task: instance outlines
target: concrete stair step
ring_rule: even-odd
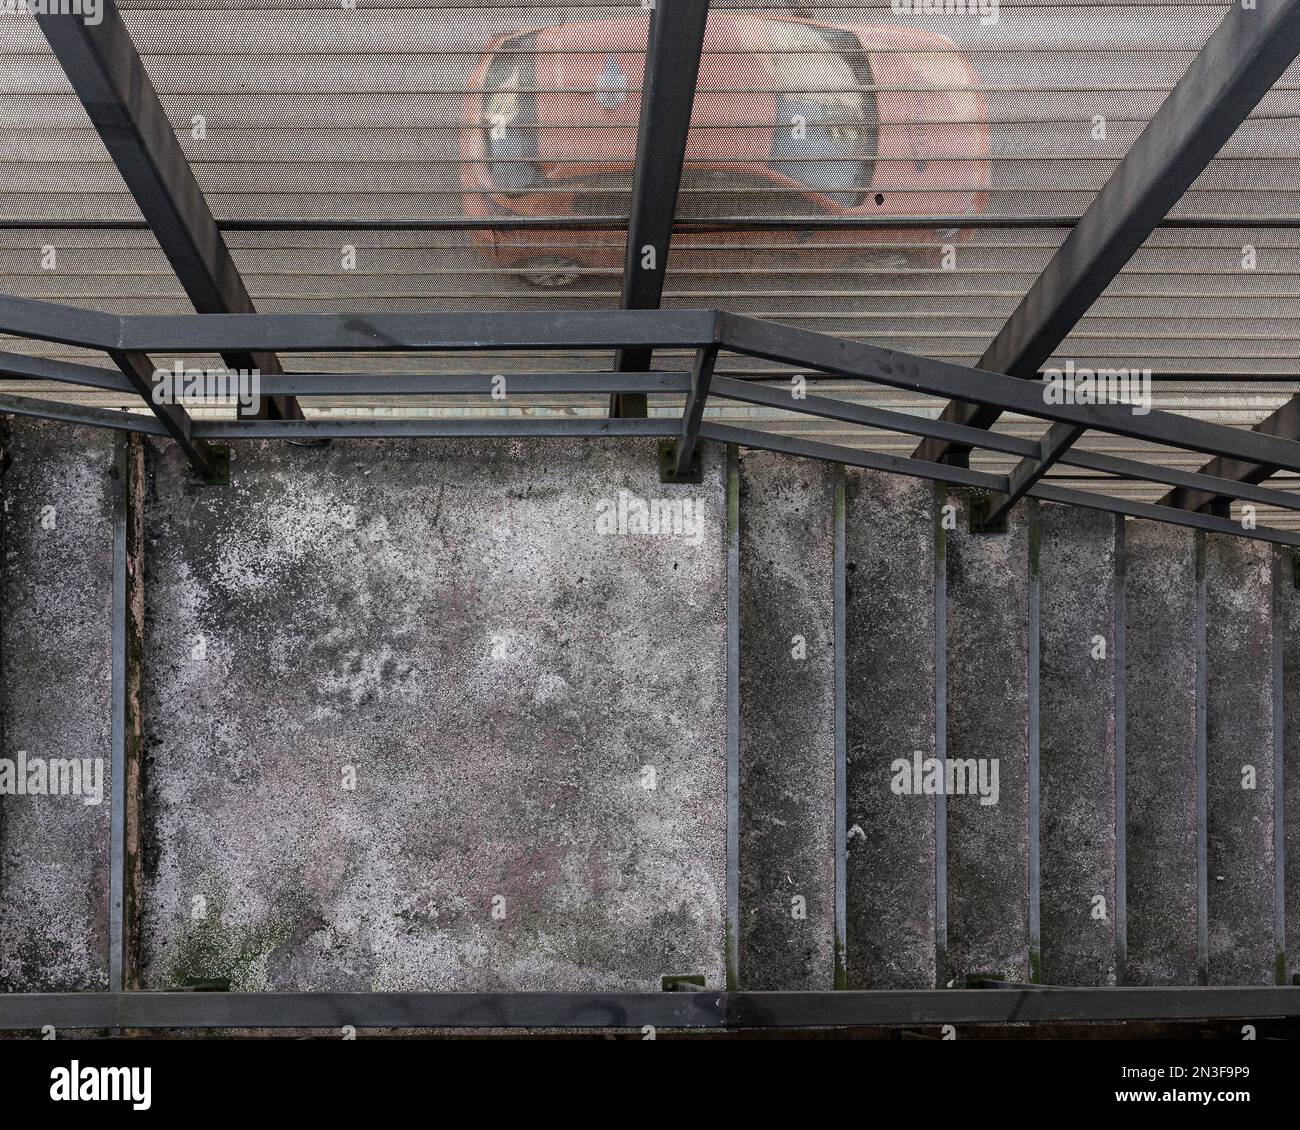
[[[845,520],[846,613],[847,806],[845,820],[847,949],[847,985],[854,989],[936,986],[942,914],[936,903],[937,860],[941,798],[931,795],[897,795],[892,788],[895,760],[936,757],[936,650],[941,638],[935,627],[937,557],[934,486],[920,480],[851,468],[847,473]]]
[[[840,471],[835,466],[748,450],[740,455],[740,699],[739,984],[751,990],[812,990],[834,988],[836,952],[835,513]]]

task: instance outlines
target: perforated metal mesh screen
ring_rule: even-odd
[[[885,0],[854,4],[714,1],[677,218],[719,226],[676,235],[663,302],[672,307],[716,306],[939,358],[976,361],[1067,233],[1056,221],[1081,215],[1228,9],[1227,3],[1009,2],[972,13],[910,14]],[[214,214],[222,223],[397,220],[479,222],[478,231],[226,231],[224,235],[259,311],[614,308],[620,299],[623,231],[493,231],[491,216],[626,218],[647,20],[641,1],[579,5],[362,0],[351,10],[336,0],[120,0],[121,11]],[[1300,214],[1300,72],[1291,68],[1172,213],[1242,224],[1158,229],[1062,345],[1053,363],[1132,365],[1154,370],[1157,406],[1248,427],[1299,390],[1300,230],[1261,226],[1267,218]],[[72,230],[61,222],[140,221],[141,216],[31,15],[0,15],[0,161],[0,263],[8,293],[126,312],[185,312],[192,309],[151,233],[143,230]],[[528,371],[555,367],[555,356],[520,354],[436,358],[378,354],[354,358],[292,356],[290,368],[329,371]],[[504,408],[468,397],[378,400],[368,410],[310,399],[308,411],[603,413],[604,400],[539,397]],[[916,441],[733,404],[713,411],[752,424],[908,455]],[[937,414],[940,401],[833,381],[827,391],[899,410]],[[1081,445],[1196,468],[1202,457],[1091,435]],[[784,378],[782,366],[724,357],[721,371]],[[68,347],[21,342],[4,348],[103,363]],[[568,369],[608,369],[609,353],[565,357]],[[888,228],[887,217],[950,216],[926,228]],[[998,429],[1038,436],[1042,422],[1005,416]],[[111,405],[115,395],[62,388],[62,398]],[[858,216],[884,227],[820,229],[817,223]],[[1107,483],[1112,492],[1155,499],[1163,488]],[[1239,380],[1171,382],[1177,373],[1228,374]],[[757,219],[797,220],[786,230],[745,229]],[[977,466],[1004,469],[1010,459],[977,454]],[[493,114],[504,124],[498,145],[486,139]],[[680,411],[673,398],[658,398],[651,411]],[[961,226],[963,214],[1007,226]],[[51,224],[22,231],[3,228],[17,220]],[[656,363],[680,368],[687,360],[666,352]]]

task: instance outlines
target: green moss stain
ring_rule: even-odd
[[[205,899],[204,915],[197,919],[187,919],[167,965],[165,980],[169,987],[184,987],[216,982],[228,982],[231,991],[259,991],[267,988],[266,960],[275,949],[290,940],[301,917],[292,905],[276,910],[269,918],[254,924],[228,924],[228,891],[224,880],[210,874],[203,877],[195,893]]]

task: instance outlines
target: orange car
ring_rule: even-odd
[[[837,26],[807,20],[719,10],[710,15],[687,149],[678,220],[702,221],[719,215],[770,216],[975,215],[986,208],[990,171],[986,106],[973,68],[951,41],[937,34],[901,27]],[[507,34],[494,39],[472,73],[464,103],[460,150],[465,214],[476,219],[625,215],[635,159],[647,22],[643,16],[579,21]],[[489,259],[540,286],[567,286],[583,268],[621,267],[626,239],[622,232],[490,228],[474,230],[474,242]],[[803,253],[820,261],[841,247],[847,257],[926,240],[924,230],[844,228],[814,233],[748,232],[683,233],[673,238],[675,250],[708,245],[710,264],[726,262],[728,245],[737,245],[736,262],[752,260],[756,243],[797,250],[804,241],[817,243]],[[941,244],[959,241],[969,233],[952,228],[933,231]],[[921,255],[926,261],[940,253],[937,246]]]

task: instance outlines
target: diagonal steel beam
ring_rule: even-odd
[[[1217,457],[1202,467],[1202,473],[1218,479],[1247,484],[1258,484],[1279,469],[1274,465]],[[1293,397],[1251,429],[1263,434],[1290,439],[1300,439],[1300,397]],[[1204,490],[1178,487],[1161,499],[1162,504],[1195,511],[1215,508],[1221,505],[1224,497],[1242,497],[1235,488],[1221,493]]]
[[[1031,379],[1270,88],[1300,52],[1300,0],[1259,0],[1248,6],[1234,4],[977,364],[977,368]],[[1080,434],[1054,428],[1044,439],[1041,455],[1023,462],[1010,476],[1012,489],[1006,499],[995,500],[994,509],[1003,513],[1034,485]],[[943,420],[987,429],[999,418],[999,409],[956,400],[945,408]],[[970,449],[938,440],[927,440],[916,448],[917,458],[962,463]]]
[[[913,435],[949,439],[990,450],[1021,456],[1036,455],[1040,450],[1039,442],[991,431],[969,428],[927,417],[813,395],[792,398],[789,390],[715,375],[710,394],[718,398],[804,414],[819,418],[862,424],[867,427]],[[1098,453],[1071,449],[1060,458],[1062,463],[1116,477],[1212,490],[1288,510],[1300,510],[1300,494],[1248,484],[1233,483],[1191,472]]]
[[[206,478],[214,469],[211,449],[206,441],[194,435],[194,422],[183,406],[173,401],[165,402],[155,398],[156,370],[150,358],[144,353],[114,349],[108,351],[110,358],[152,410],[167,433],[183,451],[196,474]]]
[[[36,17],[50,45],[196,311],[205,314],[253,313],[254,306],[114,1],[102,0],[102,19],[94,25],[73,14],[41,14]],[[232,368],[277,373],[284,372],[274,354],[236,349],[223,353],[224,362]],[[300,418],[302,414],[293,398],[265,398],[264,413],[272,418]]]
[[[679,476],[689,472],[696,448],[699,431],[710,390],[717,353],[717,348],[703,348],[697,351],[692,371],[691,382],[681,421],[681,428],[674,455],[674,474]]]
[[[869,344],[726,313],[721,318],[723,349],[917,392],[971,401],[1003,410],[1181,448],[1265,462],[1276,462],[1279,467],[1300,472],[1300,443],[1156,410],[1138,416],[1126,404],[1048,404],[1037,384],[1009,376],[902,353]],[[1266,448],[1277,456],[1276,460],[1260,457]]]
[[[997,526],[1023,497],[1027,495],[1052,466],[1064,456],[1086,429],[1072,424],[1057,422],[1051,426],[1039,442],[1037,452],[1021,460],[1009,473],[1009,490],[990,499],[989,506],[985,520],[989,526]]]
[[[660,306],[707,21],[709,0],[666,0],[655,5],[651,13],[641,100],[639,128],[621,304],[622,309],[654,309]],[[617,352],[615,371],[643,371],[651,368],[652,350],[631,347]],[[645,395],[613,396],[610,409],[612,416],[646,416]]]
[[[912,458],[902,458],[771,432],[706,422],[701,429],[702,438],[853,466],[858,466],[973,487],[981,490],[1006,491],[1006,477],[949,465],[928,463]],[[1040,483],[1029,491],[1033,497],[1060,503],[1289,546],[1300,546],[1300,532],[1266,527],[1245,528],[1229,519],[1147,503],[1127,500],[1088,491],[1068,489]]]

